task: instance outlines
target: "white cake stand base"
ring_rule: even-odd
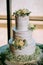
[[[33,60],[29,62],[15,62],[13,61],[11,62],[7,60],[5,61],[7,65],[38,65],[36,60]]]

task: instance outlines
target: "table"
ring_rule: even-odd
[[[38,61],[32,61],[32,63],[24,63],[24,65],[41,65],[42,64],[43,65],[43,45],[36,45],[40,47],[41,50],[42,48],[42,52],[40,56],[40,60]],[[1,52],[0,50],[0,54],[2,51],[3,53],[7,47],[8,47],[8,45],[4,45],[6,46],[0,47]],[[10,64],[13,65],[15,64],[13,63],[11,64],[11,63],[12,62],[7,61],[7,63],[10,63]],[[18,63],[16,64],[18,65]],[[4,50],[4,51],[3,51],[3,50]]]

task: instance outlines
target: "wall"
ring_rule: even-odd
[[[10,0],[11,2],[11,7],[12,5],[11,9],[12,7],[12,13],[16,10],[20,8],[27,8],[32,12],[31,15],[37,16],[35,15],[42,16],[43,16],[43,0]],[[6,15],[6,0],[0,0],[0,15]]]
[[[36,15],[41,16],[39,15],[43,16],[43,0],[12,0],[12,11],[15,11],[16,9],[23,8],[29,8],[27,9],[31,10],[32,14],[31,12],[31,15]]]
[[[6,0],[0,0],[0,15],[6,15]]]

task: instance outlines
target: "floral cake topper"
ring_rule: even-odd
[[[26,47],[26,40],[24,39],[23,41],[21,38],[17,37],[12,43],[12,45],[13,45],[15,49],[22,49],[25,45]]]
[[[27,15],[27,16],[32,12],[27,9],[20,9],[16,11],[12,14],[15,15],[19,16],[23,16]]]

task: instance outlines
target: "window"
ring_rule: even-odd
[[[36,30],[33,31],[33,36],[36,42],[39,43],[40,42],[40,43],[43,43],[43,0],[42,1],[40,0],[40,3],[39,0],[37,0],[35,1],[35,0],[31,0],[29,1],[29,0],[12,0],[10,1],[11,2],[11,16],[12,16],[12,19],[11,22],[12,24],[11,25],[13,26],[11,27],[11,32],[13,32],[12,29],[15,26],[15,20],[14,20],[14,17],[12,15],[13,15],[13,12],[18,9],[25,8],[29,9],[32,13],[30,14],[30,23],[32,23],[36,25]],[[8,33],[7,33],[7,20],[6,20],[6,15],[8,14],[6,13],[7,11],[6,10],[8,9],[6,8],[6,0],[0,0],[0,46],[6,45],[8,43]],[[2,4],[4,4],[2,5]],[[11,1],[12,1],[12,2]],[[24,3],[25,2],[25,3]],[[12,33],[11,34],[12,34]]]
[[[7,38],[8,37],[7,32],[7,25],[6,14],[7,16],[6,9],[6,0],[0,0],[0,47],[7,44],[8,43]]]

